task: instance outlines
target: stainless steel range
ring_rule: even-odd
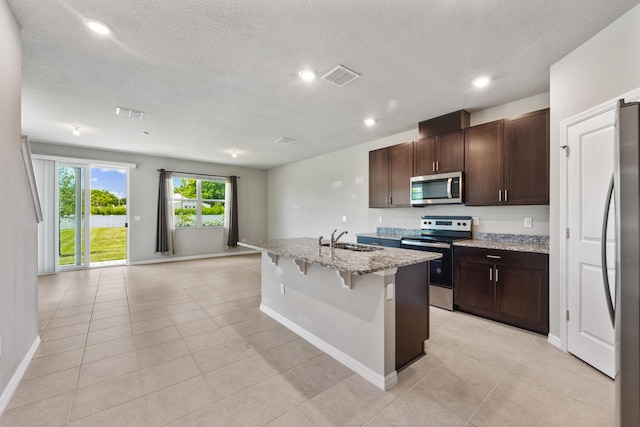
[[[453,310],[453,242],[457,240],[463,240],[472,238],[471,226],[472,218],[468,216],[423,216],[421,220],[421,235],[403,236],[400,243],[402,248],[442,253],[442,258],[430,262],[429,282],[430,286],[430,304],[448,310]]]

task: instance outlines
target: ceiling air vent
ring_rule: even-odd
[[[117,107],[116,110],[116,115],[132,118],[136,118],[141,119],[143,118],[144,112],[135,110],[129,108],[121,107]]]
[[[339,87],[343,87],[359,77],[359,74],[340,65],[338,65],[333,69],[320,78],[327,81]]]
[[[281,137],[275,141],[276,143],[285,144],[291,144],[295,142],[296,142],[296,140],[291,138],[285,137]]]

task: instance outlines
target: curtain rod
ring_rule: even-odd
[[[212,174],[196,173],[179,171],[165,170],[167,172],[181,174],[189,175],[206,176],[211,177],[226,178],[230,178],[230,176],[218,175]],[[163,169],[157,169],[158,172],[162,170]],[[237,176],[235,177],[238,179],[241,177]]]

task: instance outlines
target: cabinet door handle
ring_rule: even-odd
[[[497,268],[495,270],[496,275],[495,273],[495,278],[496,284],[499,280],[498,281],[499,273],[499,272]]]
[[[503,201],[507,202],[508,200],[508,190],[504,190],[504,198],[505,200]]]
[[[489,271],[490,271],[489,278],[491,282],[493,279],[492,274],[493,270],[493,266]]]
[[[437,161],[435,162],[436,166],[436,172],[439,171],[439,161]]]
[[[497,259],[501,259],[501,256],[493,255],[487,255],[486,254],[487,258]]]
[[[435,172],[436,170],[436,162],[432,162],[432,171]]]
[[[392,205],[392,198],[390,195],[389,200],[389,205]]]
[[[502,190],[499,190],[499,200],[501,203],[502,199]]]

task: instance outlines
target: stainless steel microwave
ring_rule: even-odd
[[[452,173],[418,176],[410,178],[411,188],[411,204],[415,206],[421,206],[433,204],[450,204],[463,203],[463,172],[454,172]]]

